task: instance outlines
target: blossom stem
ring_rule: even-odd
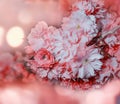
[[[118,26],[107,32],[103,32],[102,35],[103,39],[104,38],[109,35],[114,33],[120,29],[120,25],[118,25]]]
[[[101,33],[102,32],[98,33],[101,34],[97,36],[92,39],[87,45],[88,46],[90,46],[94,44],[95,43],[99,43],[104,40],[107,36],[114,33],[120,29],[120,25],[116,26],[118,27],[115,27],[111,30],[110,31]]]

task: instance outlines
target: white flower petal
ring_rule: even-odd
[[[64,48],[60,46],[61,47],[56,47],[54,50],[55,55],[56,54],[62,50]]]
[[[48,78],[50,79],[57,78],[59,73],[55,70],[51,70],[48,74]]]
[[[91,66],[96,70],[101,70],[102,62],[98,60],[93,61],[95,62],[91,62]]]
[[[98,49],[97,48],[95,49],[90,51],[90,55],[98,53]]]
[[[31,47],[36,51],[37,51],[41,48],[42,48],[45,43],[43,42],[46,42],[42,39],[37,39],[30,42],[31,43]]]
[[[92,54],[89,58],[90,61],[97,59],[100,59],[104,57],[98,53],[96,54]]]
[[[86,76],[87,74],[87,73],[91,75],[92,76],[96,75],[94,74],[94,70],[92,66],[89,64],[87,64],[84,68],[86,69],[84,69],[86,72]]]
[[[62,77],[66,79],[70,79],[71,77],[69,72],[67,71],[66,71],[62,74],[61,78]]]
[[[85,74],[84,71],[84,67],[80,67],[82,68],[79,68],[78,74],[78,78],[84,78]]]
[[[48,70],[40,69],[39,68],[37,72],[41,78],[43,78],[47,76],[48,72]]]
[[[116,58],[113,58],[111,59],[112,63],[111,61],[111,65],[115,70],[118,66],[118,63]]]
[[[84,43],[88,42],[88,37],[86,36],[81,36],[81,41],[80,39],[81,44],[86,44]]]

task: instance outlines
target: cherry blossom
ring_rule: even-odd
[[[73,56],[75,56],[77,50],[78,44],[73,44],[71,43],[75,43],[80,40],[77,38],[79,37],[75,36],[77,34],[74,34],[74,36],[69,36],[72,35],[69,31],[60,32],[62,31],[60,30],[56,30],[54,33],[53,37],[52,38],[54,39],[54,43],[52,45],[53,48],[52,51],[54,54],[57,61],[59,60],[59,62],[63,62],[62,63],[70,61],[71,58],[72,60]],[[75,38],[72,38],[73,37]]]
[[[61,26],[58,28],[52,26],[48,26],[47,23],[43,22],[39,22],[31,31],[31,32],[28,36],[28,41],[29,45],[26,49],[26,51],[28,55],[27,64],[29,67],[35,74],[38,79],[44,79],[44,78],[51,81],[55,79],[57,81],[65,84],[67,81],[71,83],[67,85],[69,85],[78,81],[78,85],[79,87],[83,85],[88,86],[88,84],[86,83],[94,84],[98,83],[103,85],[105,83],[113,78],[117,78],[115,73],[119,73],[120,63],[120,56],[119,58],[120,50],[120,43],[119,32],[120,26],[118,21],[119,19],[118,18],[116,23],[115,20],[115,16],[107,10],[104,6],[104,2],[101,1],[103,0],[87,0],[83,1],[77,1],[73,4],[69,15],[65,17],[63,17]],[[80,84],[79,81],[84,83]]]
[[[37,77],[44,78],[48,76],[49,69],[46,69],[46,70],[43,68],[37,68],[37,69],[36,73]]]
[[[44,22],[40,22],[35,26],[36,27],[32,29],[31,32],[28,37],[28,41],[31,46],[33,50],[37,51],[44,46],[46,49],[50,43],[50,36],[54,30],[54,28],[52,26],[48,27],[48,25]]]
[[[81,53],[81,50],[78,54],[77,59],[76,58],[77,64],[76,65],[78,66],[76,66],[78,69],[78,78],[88,78],[92,76],[95,76],[95,71],[93,70],[101,70],[102,62],[99,60],[103,58],[103,56],[99,53],[98,49],[90,49],[88,50],[84,50],[84,54]]]
[[[68,19],[66,18],[64,19],[63,17],[63,23],[62,27],[64,30],[75,31],[81,33],[83,32],[85,35],[86,33],[90,35],[96,36],[97,30],[96,20],[94,16],[92,15],[87,16],[85,12],[84,11],[76,10],[78,11],[74,11]]]
[[[105,7],[103,0],[76,0],[76,2],[72,5],[68,15],[62,19],[61,23],[59,27],[49,26],[46,22],[42,21],[36,24],[32,29],[30,33],[27,38],[29,44],[25,48],[26,56],[19,52],[11,53],[0,53],[0,81],[7,82],[17,81],[21,81],[26,82],[35,80],[39,81],[43,80],[52,82],[53,83],[59,83],[59,85],[76,89],[82,88],[83,89],[88,89],[92,87],[98,86],[99,87],[114,79],[120,79],[120,22],[120,18],[117,17],[114,11],[112,12]]]
[[[39,50],[34,57],[35,62],[38,62],[36,63],[40,66],[38,67],[43,67],[48,68],[52,67],[52,66],[55,62],[54,57],[50,52],[43,48]]]
[[[110,36],[106,38],[105,41],[109,46],[114,46],[117,41],[117,37],[113,36]]]

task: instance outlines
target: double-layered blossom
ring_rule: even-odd
[[[100,2],[103,0],[97,2],[94,0],[87,0],[83,1],[79,1],[72,5],[72,9],[71,14],[67,17],[63,17],[62,23],[59,29],[51,26],[48,26],[45,22],[41,22],[37,24],[35,28],[34,27],[28,37],[29,46],[27,50],[28,54],[33,52],[33,57],[30,59],[28,59],[28,62],[32,71],[34,71],[38,77],[42,78],[46,78],[50,80],[55,79],[59,81],[71,80],[76,81],[74,80],[79,80],[90,81],[91,77],[98,78],[95,82],[98,83],[102,83],[99,81],[103,81],[106,75],[108,79],[110,75],[111,77],[111,73],[116,73],[115,69],[119,70],[120,65],[119,63],[120,59],[119,55],[120,53],[119,49],[120,51],[119,35],[116,35],[116,32],[120,27],[112,28],[111,24],[113,23],[112,20],[114,19],[107,11],[104,7],[104,5]],[[113,25],[117,27],[117,24]],[[99,75],[96,77],[94,76]]]
[[[35,26],[36,27],[32,29],[31,32],[27,38],[30,45],[34,51],[37,51],[44,46],[44,48],[48,48],[48,46],[49,46],[51,42],[50,39],[52,32],[54,32],[55,28],[51,26],[49,28],[48,25],[44,22],[40,22]]]
[[[116,37],[112,35],[112,36],[107,37],[105,40],[105,42],[110,46],[108,47],[114,46],[117,42],[117,37]]]
[[[50,52],[43,48],[42,48],[35,54],[34,59],[35,61],[38,65],[38,67],[47,68],[51,68],[52,66],[55,62],[54,57]]]
[[[104,64],[99,60],[103,58],[104,57],[100,54],[98,49],[88,48],[89,49],[84,49],[80,51],[80,49],[77,54],[77,55],[74,59],[75,66],[74,64],[72,69],[74,73],[74,70],[77,74],[78,72],[77,77],[78,78],[89,78],[93,76],[95,76],[95,71],[97,71],[101,70],[101,66]]]
[[[53,43],[51,43],[53,48],[51,51],[52,51],[53,54],[54,52],[55,58],[56,60],[63,63],[65,62],[69,62],[75,55],[77,50],[78,45],[77,41],[79,41],[79,39],[76,35],[75,37],[76,34],[72,34],[68,31],[64,31],[64,32],[60,30],[56,30],[53,35],[54,36],[50,36],[53,38]],[[75,43],[77,44],[72,44]]]
[[[75,34],[75,31],[81,33],[83,33],[85,35],[89,35],[89,37],[92,37],[96,36],[97,32],[98,32],[97,28],[96,19],[94,15],[86,15],[85,11],[84,11],[76,10],[78,11],[74,11],[70,16],[71,17],[66,18],[63,18],[63,22],[62,27],[64,30],[73,31],[74,31]]]

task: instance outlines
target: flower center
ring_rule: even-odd
[[[77,29],[80,29],[80,25],[79,26],[78,24]]]

